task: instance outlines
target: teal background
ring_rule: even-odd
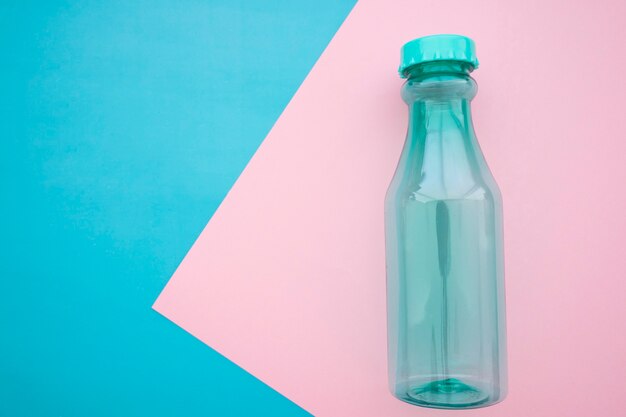
[[[0,6],[0,175],[1,187],[0,250],[0,416],[148,416],[303,415],[307,413],[152,310],[151,305],[353,5],[354,0],[277,1],[157,1],[109,1],[3,1]]]

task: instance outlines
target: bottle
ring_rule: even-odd
[[[406,81],[402,88],[402,97],[409,107],[409,123],[406,141],[395,173],[385,198],[388,328],[388,365],[390,391],[399,399],[412,404],[435,408],[475,408],[493,404],[505,398],[507,383],[502,213],[501,195],[477,142],[470,112],[470,102],[476,94],[477,86],[470,73],[478,67],[474,43],[470,38],[454,35],[435,35],[416,39],[403,45],[400,74]]]

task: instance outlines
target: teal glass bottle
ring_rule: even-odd
[[[385,200],[388,326],[388,365],[390,391],[399,399],[416,405],[438,408],[472,408],[490,405],[503,400],[507,387],[502,212],[501,194],[477,142],[471,118],[470,104],[478,88],[470,73],[478,67],[473,40],[458,35],[435,35],[411,41],[403,47],[400,75],[407,79],[402,88],[402,96],[409,108],[409,122],[407,138]]]

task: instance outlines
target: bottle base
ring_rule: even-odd
[[[455,378],[445,378],[420,385],[416,387],[409,387],[404,393],[399,392],[395,395],[401,400],[411,404],[424,407],[450,409],[474,408],[485,407],[496,403],[500,400],[491,397],[488,393],[474,386],[465,383]]]

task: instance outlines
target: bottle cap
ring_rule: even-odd
[[[408,42],[401,48],[401,63],[399,69],[399,73],[402,78],[407,78],[407,70],[411,67],[421,63],[437,61],[456,61],[469,63],[472,67],[470,71],[478,68],[479,63],[476,57],[476,50],[474,41],[467,37],[459,35],[445,34],[421,37]]]

